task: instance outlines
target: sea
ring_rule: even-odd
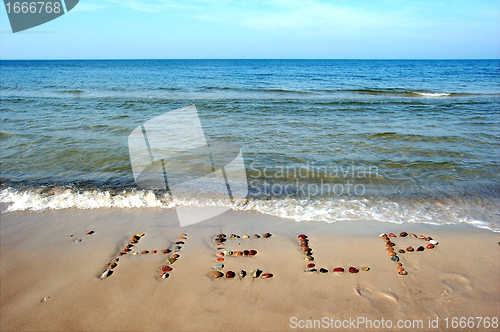
[[[341,222],[372,220],[394,223],[469,224],[500,233],[500,60],[91,60],[5,61],[0,62],[0,202],[7,206],[2,213],[56,209],[158,208],[171,209],[183,204],[202,206],[226,205],[237,211],[253,211],[297,221]],[[207,143],[226,142],[240,146],[246,170],[248,195],[228,203],[208,196],[186,202],[174,199],[169,189],[141,189],[134,180],[127,138],[135,128],[161,114],[195,104]]]

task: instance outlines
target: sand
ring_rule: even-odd
[[[469,330],[485,330],[486,316],[493,332],[492,318],[500,316],[500,234],[466,225],[438,226],[373,222],[351,222],[332,224],[317,222],[297,222],[254,213],[228,212],[204,222],[181,228],[173,210],[149,209],[109,209],[3,213],[0,218],[0,330],[5,331],[269,331],[306,330],[315,326],[319,330],[359,330],[363,331],[380,330],[457,330],[452,327],[453,318],[474,317],[469,323],[480,324]],[[216,261],[214,236],[218,234],[261,234],[272,233],[271,238],[228,240],[223,247],[229,250],[255,249],[259,253],[253,257],[226,257],[224,271],[252,270],[257,268],[274,275],[269,279],[253,279],[249,276],[242,279],[212,279],[210,273]],[[440,242],[434,249],[398,255],[408,276],[398,276],[396,268],[387,253],[385,243],[377,234],[402,231],[430,236]],[[178,237],[187,232],[187,239],[168,279],[159,279],[159,269],[172,254],[124,255],[112,275],[102,281],[99,276],[135,233],[145,233],[133,251],[173,248]],[[301,233],[309,237],[317,268],[326,267],[330,272],[325,274],[305,272],[306,262],[297,237]],[[397,249],[428,244],[424,240],[398,237],[394,239]],[[331,272],[333,267],[371,267],[356,274]],[[93,230],[95,234],[87,235],[87,230]]]

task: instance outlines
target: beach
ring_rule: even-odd
[[[341,328],[353,330],[420,330],[452,331],[452,318],[471,318],[479,327],[470,330],[488,330],[481,323],[498,321],[500,306],[500,237],[498,233],[464,224],[436,226],[420,224],[397,224],[365,221],[330,224],[322,222],[297,222],[252,212],[228,212],[195,225],[180,228],[174,209],[111,209],[88,210],[74,209],[38,212],[23,211],[3,213],[0,220],[1,280],[0,298],[2,331],[110,331],[114,330],[167,331],[271,331],[304,330],[314,327],[319,330],[334,330],[336,324],[353,324]],[[260,269],[264,273],[272,273],[271,279],[253,278],[248,274],[243,278],[211,278],[217,252],[256,249],[256,256],[225,256],[223,272]],[[379,234],[396,234],[392,240],[396,249],[426,245],[428,241],[408,236],[400,237],[401,232],[429,237],[439,242],[433,249],[397,254],[407,275],[400,276]],[[315,261],[306,261],[300,245],[299,235],[306,235]],[[135,234],[144,234],[130,252],[117,256]],[[174,243],[185,234],[186,239],[177,252],[180,256],[172,265],[166,261],[176,252]],[[101,279],[101,275],[118,256],[119,261],[109,277]],[[308,263],[327,269],[328,273],[306,272]],[[167,279],[160,278],[160,268],[165,265],[172,267]],[[227,239],[220,247],[213,240],[220,234],[225,234]],[[335,267],[344,267],[345,272],[331,272]],[[357,267],[359,273],[348,273],[349,267]],[[229,239],[230,234],[240,235],[236,240]],[[172,249],[165,255],[163,249]]]

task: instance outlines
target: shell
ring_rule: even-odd
[[[409,274],[405,271],[400,271],[399,270],[398,275],[406,275]]]
[[[438,243],[438,241],[434,240],[430,240],[429,243],[435,245],[439,244]]]
[[[399,258],[396,254],[395,256],[393,256],[392,255],[391,260],[395,262],[399,262]]]
[[[301,238],[305,239],[308,237],[306,235],[302,234],[300,235],[298,235],[299,240]]]
[[[381,238],[387,237],[388,236],[384,233],[383,233],[378,236]]]
[[[393,238],[397,236],[393,233],[390,233],[388,236]]]

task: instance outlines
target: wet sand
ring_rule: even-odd
[[[174,210],[149,209],[111,209],[5,213],[0,216],[0,327],[1,331],[108,331],[113,330],[132,331],[274,331],[301,330],[316,326],[320,330],[329,330],[347,323],[350,330],[375,330],[366,320],[379,325],[384,318],[384,330],[403,330],[396,324],[424,324],[420,330],[454,330],[451,325],[453,317],[472,317],[499,318],[500,312],[500,234],[466,225],[437,226],[372,222],[349,222],[333,224],[318,222],[297,222],[254,213],[228,212],[204,222],[180,228]],[[217,247],[237,251],[255,249],[258,253],[253,257],[224,257],[222,272],[257,269],[273,274],[273,278],[213,279],[210,275],[216,262]],[[434,248],[418,252],[399,254],[401,265],[409,274],[400,277],[379,234],[393,232],[398,236],[393,239],[396,249],[429,244],[424,240],[398,237],[403,231],[432,237],[440,243]],[[137,232],[145,234],[131,251],[158,250],[158,254],[126,254],[121,257],[111,276],[102,280],[98,278]],[[165,263],[174,253],[162,254],[163,249],[174,249],[175,243],[184,233],[188,235],[175,263]],[[307,234],[315,261],[307,262],[300,247],[299,234]],[[250,235],[249,239],[228,240],[221,246],[215,245],[214,238],[218,233]],[[370,267],[356,274],[331,272],[336,267],[351,268]],[[316,263],[315,269],[327,268],[329,273],[305,272],[307,263]],[[159,278],[162,265],[172,266],[168,279]],[[254,233],[262,235],[267,232],[273,235],[269,238],[253,238]],[[438,328],[428,328],[430,323],[438,324]],[[472,330],[488,330],[482,325]],[[387,320],[391,320],[392,328],[387,329]],[[405,330],[419,330],[414,326]]]

